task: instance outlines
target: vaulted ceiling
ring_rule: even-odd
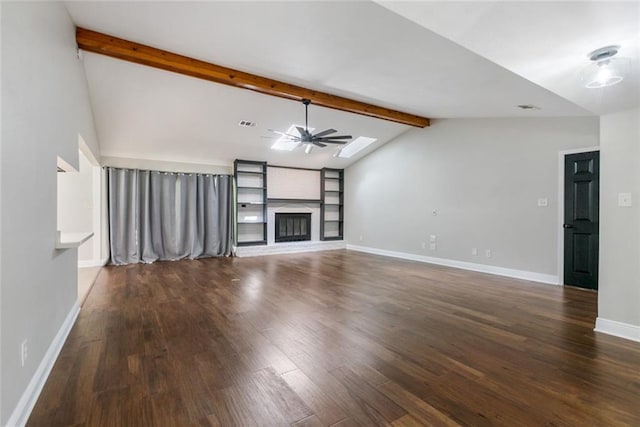
[[[638,79],[627,79],[618,89],[620,96],[605,98],[602,91],[589,93],[575,81],[575,75],[586,63],[586,52],[611,42],[624,43],[624,53],[636,68],[638,63],[638,36],[637,3],[628,3],[609,13],[610,22],[593,22],[595,14],[603,11],[578,1],[574,9],[562,4],[543,2],[539,9],[527,3],[492,3],[398,2],[393,3],[341,2],[67,2],[71,18],[79,26],[221,65],[329,93],[430,118],[487,117],[586,116],[638,105]],[[333,158],[333,149],[316,150],[307,156],[300,149],[292,152],[270,150],[275,136],[268,129],[285,130],[304,121],[304,107],[296,102],[200,80],[87,52],[83,57],[102,155],[227,165],[235,158],[263,160],[276,164],[310,167],[344,167],[406,131],[408,126],[311,105],[309,125],[319,131],[331,127],[343,133],[377,138],[377,142],[351,159]],[[540,110],[522,111],[515,106],[521,104],[535,104]],[[255,121],[255,128],[238,127],[239,120]]]

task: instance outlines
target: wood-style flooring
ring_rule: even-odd
[[[597,300],[596,293],[341,250],[336,251],[249,258],[221,258],[103,268],[55,365],[30,418],[28,426],[421,426],[640,426],[640,344],[593,332]]]

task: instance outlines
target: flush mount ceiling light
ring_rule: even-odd
[[[619,58],[613,58],[618,52],[621,46],[617,45],[610,45],[594,50],[587,55],[591,63],[585,68],[582,79],[586,88],[590,89],[608,87],[616,84],[622,81],[624,77],[623,75],[624,61]]]

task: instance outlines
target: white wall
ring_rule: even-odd
[[[3,277],[2,269],[2,248],[3,244],[2,233],[2,211],[1,207],[2,195],[2,174],[0,168],[0,307],[2,307],[2,275]],[[3,404],[2,406],[3,397],[2,386],[3,382],[2,365],[2,352],[1,350],[2,346],[1,339],[3,327],[2,318],[0,314],[0,425],[3,424],[4,417]],[[0,100],[2,97],[2,56],[0,52]],[[2,111],[2,102],[0,102],[0,129],[3,129],[4,115]],[[3,136],[0,130],[0,166],[2,165],[2,142]],[[0,25],[2,22],[2,2],[0,2]],[[0,27],[0,49],[2,46],[2,32]]]
[[[116,157],[111,157],[103,156],[101,165],[114,167],[147,170],[154,170],[168,172],[200,173],[211,174],[233,174],[233,165],[215,165],[164,161],[132,158]]]
[[[599,137],[598,118],[465,119],[434,120],[429,128],[411,130],[347,168],[345,172],[345,231],[348,244],[404,253],[493,266],[557,277],[558,187],[558,151],[566,149],[597,146]],[[430,235],[437,236],[437,250],[429,250]],[[548,207],[537,207],[538,198],[548,198]],[[485,256],[485,249],[491,249],[491,258]],[[477,248],[478,255],[472,255],[472,248]]]
[[[598,314],[597,329],[635,339],[640,341],[640,109],[628,111],[602,116],[600,124],[601,158],[600,232],[600,248]],[[632,193],[633,207],[618,207],[618,193]],[[622,323],[617,325],[610,321]]]
[[[321,198],[320,189],[321,186],[320,181],[321,174],[319,170],[296,169],[292,168],[274,167],[267,167],[267,198],[286,199],[314,199],[318,200]]]
[[[82,134],[89,148],[99,159],[99,148],[95,134],[82,65],[76,57],[75,29],[63,5],[56,2],[2,3],[2,93],[1,218],[2,290],[1,313],[1,409],[0,424],[5,425],[13,412],[66,318],[73,312],[77,299],[77,250],[55,250],[56,214],[56,159],[58,155],[74,166],[78,167],[78,134]],[[20,343],[28,339],[28,358],[24,367],[20,365]]]

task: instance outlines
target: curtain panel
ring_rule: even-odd
[[[230,175],[189,174],[115,168],[107,167],[108,187],[108,211],[111,258],[111,264],[149,263],[159,260],[172,260],[231,255],[232,244],[232,181]]]

